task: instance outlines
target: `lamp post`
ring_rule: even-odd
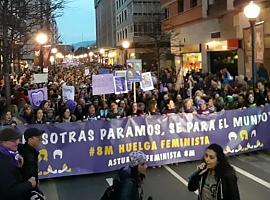
[[[51,64],[53,68],[54,72],[53,73],[55,72],[55,67],[57,63],[56,62],[56,54],[58,53],[58,49],[54,47],[54,48],[51,49],[51,54],[52,54],[50,58]]]
[[[43,57],[43,45],[47,43],[48,39],[48,38],[47,34],[46,34],[42,32],[41,32],[39,33],[38,33],[36,37],[36,41],[40,46],[39,62],[41,66],[40,65],[41,69],[41,73],[43,73],[43,68],[44,64]]]
[[[127,50],[130,46],[130,42],[128,41],[124,41],[122,42],[122,46],[124,49],[124,63],[126,64],[127,59],[128,55],[127,54]]]
[[[88,61],[92,62],[94,53],[93,52],[89,52],[89,55],[88,53],[90,60]]]
[[[252,1],[246,6],[245,6],[244,10],[244,14],[249,20],[250,25],[251,29],[251,37],[252,61],[252,80],[253,90],[255,94],[256,77],[256,73],[255,58],[255,28],[256,18],[259,16],[260,12],[260,7]]]
[[[105,53],[105,51],[102,47],[99,52],[100,54],[100,61],[103,65],[103,57]]]

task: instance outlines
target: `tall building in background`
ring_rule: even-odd
[[[243,8],[250,1],[246,0],[161,0],[161,7],[165,14],[165,19],[162,23],[162,30],[171,32],[171,50],[175,57],[175,62],[178,67],[182,66],[186,71],[191,69],[196,70],[201,69],[206,72],[209,71],[214,73],[225,67],[234,75],[242,74],[251,77],[251,56],[245,47],[249,40],[244,37],[246,30],[250,27],[248,20],[243,13]],[[264,58],[261,62],[270,70],[269,44],[269,29],[270,25],[269,18],[269,7],[270,1],[262,0],[254,1],[259,4],[261,8],[261,13],[257,21],[264,21],[264,37],[262,37],[260,42],[264,43],[265,48]]]
[[[116,46],[115,39],[115,16],[114,1],[112,0],[95,0],[96,23],[96,37],[97,47],[100,48],[113,48]]]
[[[157,55],[157,51],[163,51],[160,49],[157,50],[155,47],[159,47],[161,42],[159,38],[161,34],[161,21],[163,17],[163,13],[161,11],[160,0],[141,1],[133,0],[115,0],[116,30],[116,46],[121,47],[123,41],[130,41],[130,47],[127,51],[127,57],[134,59],[143,59],[143,67],[149,69],[149,70],[153,69],[157,66],[160,59],[160,55]]]
[[[156,49],[160,47],[161,41],[160,42],[161,26],[161,21],[163,17],[163,13],[161,11],[160,0],[139,1],[137,0],[95,0],[97,35],[97,44],[98,48],[105,48],[105,57],[107,57],[111,64],[125,64],[125,51],[122,46],[123,41],[127,41],[131,44],[127,51],[127,59],[142,59],[144,67],[148,67],[148,69],[160,64],[159,62],[161,53],[156,52],[163,52],[162,47],[157,51]]]

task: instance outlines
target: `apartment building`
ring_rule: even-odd
[[[245,44],[244,37],[244,30],[248,29],[250,25],[243,13],[243,8],[250,1],[246,0],[184,0],[161,0],[161,6],[165,15],[165,19],[162,23],[162,30],[173,32],[171,39],[171,50],[175,57],[175,62],[178,67],[182,66],[186,71],[192,69],[196,70],[201,69],[206,72],[209,71],[214,73],[226,66],[233,75],[243,74],[251,77],[251,55],[248,55],[244,48]],[[265,48],[264,58],[262,62],[270,69],[269,57],[267,53],[269,50],[269,21],[264,19],[269,18],[269,1],[260,0],[256,1],[261,7],[262,12],[256,22],[264,22],[264,38],[263,40]]]
[[[95,0],[96,23],[96,35],[97,47],[100,48],[113,48],[116,46],[115,39],[115,16],[114,1],[110,0]]]
[[[161,27],[160,21],[162,17],[162,14],[160,4],[160,0],[112,0],[114,1],[106,0],[95,0],[96,16],[97,38],[97,44],[98,48],[103,48],[105,51],[105,57],[107,57],[111,64],[125,64],[124,57],[126,56],[131,59],[142,59],[145,66],[156,65],[154,47],[156,46],[153,38],[160,33]],[[127,54],[125,54],[124,50],[122,46],[123,41],[129,41],[130,46],[127,50]]]
[[[160,0],[147,0],[149,1],[141,0],[115,0],[116,30],[116,46],[120,47],[123,41],[130,41],[130,47],[128,50],[128,58],[137,59],[142,59],[145,66],[148,65],[155,65],[155,60],[154,45],[155,47],[154,40],[155,34],[159,34],[160,30],[160,22],[162,15],[160,4]]]

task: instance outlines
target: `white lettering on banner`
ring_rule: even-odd
[[[147,159],[147,162],[157,162],[161,161],[168,160],[172,161],[173,159],[177,159],[182,157],[182,152],[180,151],[174,151],[170,152],[166,152],[164,153],[154,154],[146,155]],[[124,164],[125,164],[130,162],[129,157],[121,157],[117,158],[111,159],[108,161],[108,167]],[[193,153],[189,153],[188,149],[184,154],[185,154],[185,157],[190,157],[195,156],[194,150],[189,150]]]
[[[264,112],[264,113],[256,115],[245,116],[237,117],[233,117],[233,127],[240,127],[244,126],[257,125],[261,122],[265,122],[268,121],[268,116],[266,112]]]
[[[94,131],[90,129],[86,132],[84,131],[86,130],[81,130],[78,133],[74,131],[57,133],[53,132],[49,134],[48,133],[44,133],[42,136],[43,142],[42,140],[43,145],[46,145],[50,143],[52,144],[61,143],[63,144],[68,143],[85,142],[94,140]]]
[[[191,122],[187,122],[186,129],[187,127],[187,132],[189,133],[200,132],[215,131],[215,119],[213,119],[209,121],[201,121]]]
[[[151,125],[152,124],[148,125],[133,126],[135,127],[128,126],[126,129],[126,133],[122,127],[105,129],[100,129],[100,139],[103,140],[108,139],[106,140],[115,139],[120,139],[132,137],[152,136],[155,135],[161,135],[161,129],[160,124],[155,124]]]

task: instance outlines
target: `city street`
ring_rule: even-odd
[[[240,190],[241,200],[269,200],[270,190],[270,151],[248,154],[230,158],[230,162],[235,168],[237,172],[239,189]],[[193,200],[197,199],[196,194],[188,191],[186,186],[188,178],[196,168],[197,162],[190,162],[188,163],[180,163],[182,164],[164,166],[157,168],[152,168],[148,170],[147,178],[144,187],[145,197],[152,196],[154,200],[177,200],[182,199],[189,200]],[[49,180],[43,180],[41,183],[41,187],[46,194],[49,200],[76,200],[81,199],[98,200],[108,185],[106,179],[114,176],[114,172],[110,173],[98,174],[90,175],[69,177]]]

